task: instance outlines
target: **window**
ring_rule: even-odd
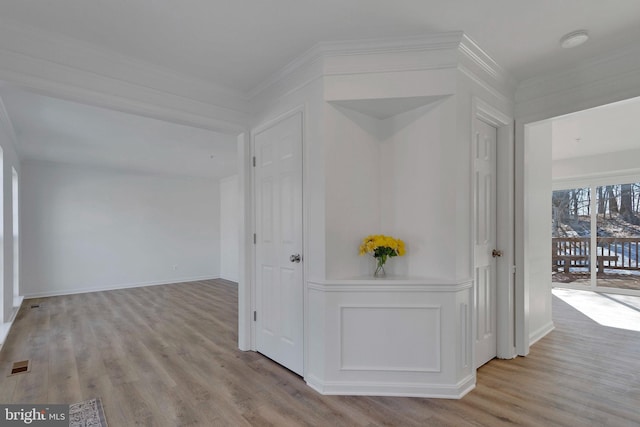
[[[554,191],[552,197],[553,214],[552,227],[552,282],[597,287],[640,290],[640,182],[633,182]]]

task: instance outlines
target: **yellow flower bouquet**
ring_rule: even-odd
[[[389,257],[402,256],[406,253],[405,244],[401,239],[397,239],[393,237],[384,235],[369,235],[363,239],[361,246],[360,244],[359,253],[361,255],[371,253],[376,260],[377,266],[374,275],[376,277],[385,277],[384,265]]]

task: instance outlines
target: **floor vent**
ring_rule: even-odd
[[[31,308],[39,308],[40,306],[40,304],[34,304],[29,307]]]
[[[23,360],[25,361],[14,362],[11,370],[11,374],[9,375],[13,375],[21,373],[29,372],[30,368],[29,361],[27,360]]]

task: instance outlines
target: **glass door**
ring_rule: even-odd
[[[640,242],[640,182],[610,185],[596,187],[597,199],[597,207],[596,220],[597,228],[596,273],[598,287],[640,290],[639,246]]]
[[[591,189],[587,187],[553,191],[552,196],[552,282],[583,286],[587,287],[591,285],[591,273],[590,269],[591,263]]]

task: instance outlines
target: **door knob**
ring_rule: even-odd
[[[301,262],[301,258],[300,254],[290,255],[290,262],[300,263]]]
[[[502,257],[503,255],[503,251],[495,249],[492,252],[492,257],[496,258],[497,257]]]

